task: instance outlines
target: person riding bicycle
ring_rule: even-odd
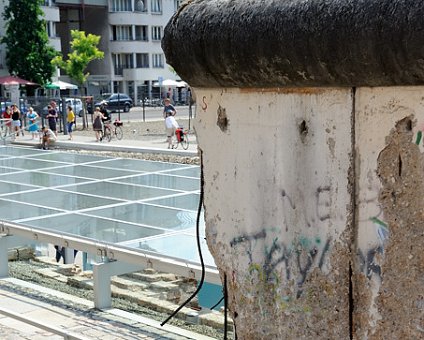
[[[107,103],[105,102],[100,105],[100,111],[102,114],[103,115],[102,119],[103,127],[103,134],[105,135],[106,128],[111,122],[111,115],[109,111],[107,109]]]
[[[107,103],[102,103],[100,106],[100,112],[101,112],[103,116],[102,121],[105,125],[106,124],[111,122],[111,115],[110,113],[107,109]]]

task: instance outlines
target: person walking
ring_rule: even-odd
[[[95,131],[96,141],[99,142],[101,137],[100,134],[102,130],[103,132],[103,125],[102,121],[104,118],[103,114],[101,112],[99,107],[96,107],[93,116],[93,130]]]
[[[56,121],[58,116],[57,113],[56,109],[51,105],[48,105],[47,110],[48,108],[48,111],[46,117],[48,120],[49,129],[57,136],[57,132]]]
[[[28,131],[30,132],[32,136],[32,140],[37,138],[38,134],[39,128],[37,120],[38,120],[39,116],[33,109],[31,106],[28,110],[28,112],[27,117],[29,122]]]
[[[164,101],[164,105],[163,116],[165,119],[169,116],[175,116],[177,112],[175,108],[171,103],[171,101],[169,98],[165,98]]]
[[[11,105],[12,109],[12,124],[14,132],[16,135],[18,138],[21,130],[21,115],[19,110],[16,104],[13,104]]]
[[[67,139],[72,140],[73,138],[72,133],[73,129],[73,125],[75,121],[75,115],[73,111],[71,106],[68,106],[67,121],[67,129],[69,136],[69,138]]]
[[[4,118],[4,123],[6,127],[6,136],[8,136],[12,135],[12,115],[11,108],[8,106],[6,106],[5,110],[2,115],[3,120]]]

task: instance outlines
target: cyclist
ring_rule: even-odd
[[[108,127],[111,122],[111,115],[109,111],[107,109],[107,103],[105,102],[100,105],[100,112],[101,112],[103,116],[102,118],[103,128],[103,132],[105,136],[105,129],[107,125]]]

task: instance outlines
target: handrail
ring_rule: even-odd
[[[132,249],[97,240],[93,240],[52,231],[48,231],[43,229],[0,220],[0,234],[21,236],[39,242],[44,242],[78,250],[106,258],[110,261],[116,260],[131,264],[148,267],[152,267],[159,271],[170,272],[182,276],[196,279],[201,277],[202,271],[201,265],[195,262],[167,255],[155,253],[150,251],[138,249]],[[205,265],[205,281],[216,284],[221,284],[219,273],[216,267]]]

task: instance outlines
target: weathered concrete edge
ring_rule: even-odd
[[[62,142],[58,141],[55,143],[55,147],[61,149],[69,149],[76,150],[80,149],[85,150],[99,151],[112,152],[142,153],[159,154],[171,155],[178,156],[196,157],[199,154],[195,151],[170,149],[172,150],[165,149],[153,148],[134,147],[128,146],[116,145],[97,143],[99,144],[93,144],[74,142]],[[38,146],[34,146],[34,143],[22,141],[15,141],[10,143],[16,145],[28,146],[38,148]]]
[[[166,27],[162,45],[167,61],[185,81],[194,87],[249,87],[370,86],[419,85],[424,84],[424,7],[420,1],[410,0],[342,0],[293,1],[270,0],[265,1],[257,0],[193,0],[185,3],[171,19]]]

